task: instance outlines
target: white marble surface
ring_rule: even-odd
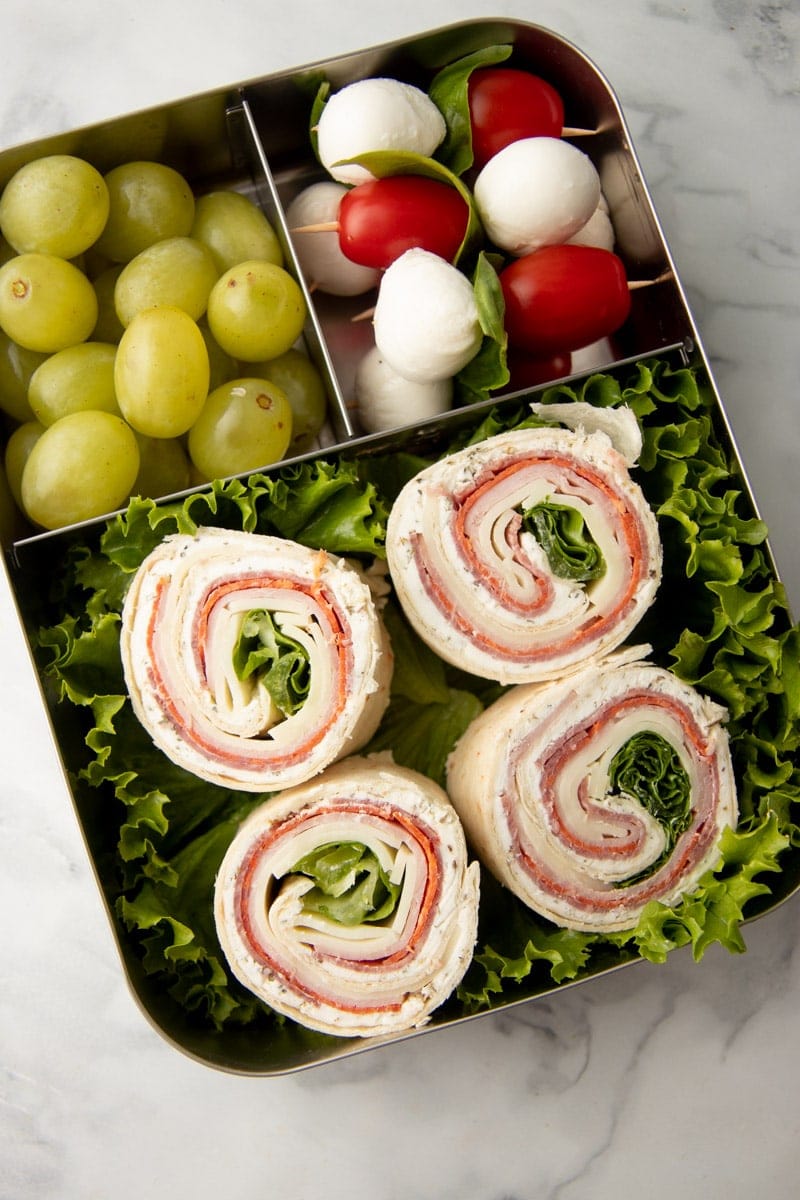
[[[643,965],[524,1007],[294,1076],[252,1080],[216,1073],[170,1049],[143,1019],[126,989],[6,592],[0,588],[2,770],[0,782],[0,1192],[2,1200],[136,1200],[155,1195],[242,1200],[271,1196],[417,1200],[602,1200],[620,1197],[787,1200],[797,1194],[800,1093],[800,960],[797,901],[747,927],[748,954],[710,953],[698,967],[682,952],[661,968]],[[800,354],[797,198],[800,192],[800,15],[796,0],[760,4],[744,0],[618,0],[473,3],[466,0],[412,0],[385,6],[370,2],[151,0],[120,6],[94,0],[4,0],[1,17],[0,147],[473,16],[510,16],[545,24],[579,44],[607,74],[626,112],[649,185],[702,333],[796,610],[800,608],[800,559],[794,547],[800,512]]]

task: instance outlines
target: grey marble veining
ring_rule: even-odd
[[[641,964],[523,1006],[285,1078],[254,1080],[220,1074],[182,1057],[148,1025],[127,991],[49,735],[9,597],[0,587],[2,770],[0,774],[0,1192],[1,1200],[134,1200],[157,1195],[254,1200],[273,1195],[386,1200],[664,1200],[679,1195],[689,1200],[790,1200],[797,1192],[800,1091],[800,905],[792,902],[746,928],[746,955],[711,951],[699,965],[681,951],[662,967]],[[793,604],[800,610],[800,484],[800,324],[798,206],[800,188],[800,8],[792,3],[532,0],[494,5],[495,14],[542,23],[576,42],[604,71],[622,103],[653,199],[689,298]],[[284,4],[198,0],[111,8],[96,1],[6,0],[0,22],[5,55],[0,80],[0,144],[4,146],[104,119],[115,114],[490,12],[484,3],[431,0],[387,7],[347,0],[326,10],[312,0]]]

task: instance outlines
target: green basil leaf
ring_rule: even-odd
[[[462,175],[472,165],[473,156],[468,99],[468,87],[470,75],[476,68],[494,65],[509,58],[514,48],[510,45],[496,45],[481,49],[457,60],[441,69],[432,80],[428,93],[444,117],[447,128],[447,134],[436,155],[457,175]]]
[[[483,336],[482,343],[476,355],[457,375],[454,384],[459,403],[473,403],[488,399],[490,394],[507,384],[510,376],[507,364],[507,337],[504,326],[504,299],[499,279],[490,259],[485,253],[480,252],[472,277],[473,289]]]
[[[320,117],[330,95],[331,87],[327,80],[323,79],[318,86],[312,103],[309,121],[309,138],[313,153],[319,162],[317,129]]]

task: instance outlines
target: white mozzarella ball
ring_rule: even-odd
[[[448,411],[452,403],[453,387],[451,378],[424,383],[410,380],[399,374],[382,356],[376,345],[361,360],[355,373],[354,390],[360,424],[366,433],[379,432],[414,424]]]
[[[486,233],[498,248],[516,256],[522,256],[543,246],[564,243],[587,222],[599,204],[601,192],[599,176],[589,156],[560,138],[533,137],[519,140],[508,145],[486,163],[476,179],[474,190],[475,203]]]
[[[612,223],[608,214],[602,207],[598,207],[586,223],[574,234],[569,238],[567,244],[589,246],[613,251],[615,240],[615,236]]]
[[[428,382],[451,378],[472,359],[481,345],[482,333],[474,291],[468,279],[454,266],[439,256],[425,250],[415,248],[407,251],[392,263],[381,279],[373,320],[376,343],[384,359],[402,376],[418,382]]]
[[[377,270],[354,263],[341,252],[337,230],[330,230],[291,234],[294,228],[337,221],[341,198],[348,190],[344,185],[331,181],[322,181],[306,187],[291,201],[286,210],[286,220],[301,270],[308,284],[326,293],[341,296],[353,296],[360,295],[376,286],[380,275]]]
[[[372,178],[371,172],[355,164],[336,166],[335,164],[367,152],[382,150],[406,150],[430,157],[446,135],[446,126],[442,114],[427,94],[414,86],[391,78],[367,78],[348,85],[332,95],[324,106],[317,128],[317,142],[320,161],[334,179],[342,183],[355,184]]]

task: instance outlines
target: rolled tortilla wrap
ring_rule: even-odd
[[[359,749],[373,734],[387,704],[392,661],[388,640],[365,576],[346,562],[285,539],[216,528],[200,528],[195,535],[168,536],[142,563],[129,588],[122,614],[121,649],[125,677],[134,711],[157,745],[175,764],[212,783],[245,791],[273,791],[304,782],[347,753]]]
[[[529,907],[560,926],[599,933],[633,928],[650,900],[673,904],[717,861],[722,828],[737,824],[737,800],[723,709],[666,670],[645,663],[611,659],[559,681],[513,688],[480,715],[467,730],[448,761],[447,788],[477,854],[494,875]]]
[[[653,600],[661,578],[661,549],[656,520],[629,468],[640,446],[637,422],[629,410],[601,412],[578,403],[554,406],[556,419],[571,415],[577,428],[538,427],[503,433],[459,451],[424,469],[403,487],[391,511],[387,533],[387,557],[393,583],[406,616],[423,639],[444,659],[473,673],[503,683],[523,683],[556,677],[610,652],[629,635]]]
[[[479,875],[478,863],[468,864],[464,835],[458,817],[442,789],[424,776],[393,764],[387,755],[345,759],[304,786],[285,792],[258,807],[242,825],[224,859],[215,884],[215,916],[219,939],[230,968],[241,983],[277,1011],[314,1030],[351,1038],[396,1033],[424,1024],[457,985],[469,965],[476,937]],[[361,903],[366,890],[376,911]],[[372,890],[379,866],[382,883]]]

